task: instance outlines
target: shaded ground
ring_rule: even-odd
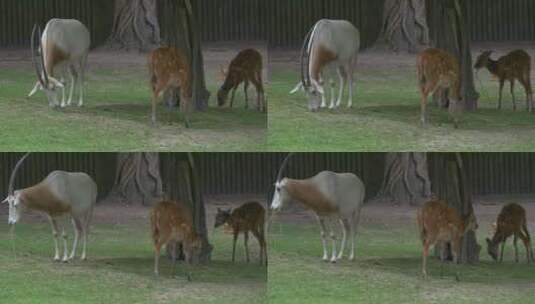
[[[7,217],[5,207],[0,207],[0,279],[3,283],[0,293],[0,298],[9,303],[203,303],[263,303],[266,290],[266,268],[256,264],[259,248],[255,241],[250,241],[252,263],[245,263],[241,240],[237,248],[237,260],[235,264],[230,262],[232,247],[231,237],[222,231],[213,231],[213,217],[217,206],[228,206],[243,203],[249,197],[225,197],[214,200],[208,199],[207,213],[210,243],[215,246],[210,264],[192,267],[192,281],[188,282],[185,278],[183,264],[179,263],[175,277],[172,273],[170,262],[164,258],[160,266],[161,274],[159,278],[153,277],[153,256],[149,232],[149,208],[110,205],[96,207],[88,247],[88,261],[83,262],[78,260],[64,264],[52,262],[53,244],[50,225],[42,215],[26,214],[16,228],[14,244],[7,230]],[[72,237],[70,226],[68,235]]]
[[[525,250],[519,245],[520,263],[514,263],[512,241],[507,244],[503,264],[495,264],[486,253],[486,247],[482,248],[480,264],[459,266],[460,282],[455,281],[455,266],[450,264],[444,265],[442,277],[439,260],[431,259],[429,263],[430,278],[424,280],[421,276],[421,245],[416,226],[416,208],[381,204],[369,204],[364,207],[357,235],[356,259],[353,263],[346,260],[333,264],[321,261],[322,252],[318,226],[312,214],[305,212],[284,212],[275,216],[271,226],[268,277],[269,286],[268,299],[276,303],[460,303],[529,303],[535,294],[535,266],[525,264]],[[484,238],[489,235],[489,228],[504,203],[517,202],[526,207],[530,231],[535,232],[535,205],[529,203],[533,202],[534,196],[478,197],[475,209],[479,224],[477,236],[480,245],[484,246]]]
[[[212,95],[209,109],[204,112],[195,112],[192,116],[192,128],[185,130],[182,118],[177,109],[168,109],[162,105],[158,109],[158,127],[152,127],[150,123],[150,93],[146,54],[93,50],[89,57],[89,71],[86,83],[86,100],[84,108],[72,107],[61,110],[53,110],[49,108],[44,94],[40,92],[30,99],[25,98],[36,80],[30,57],[30,51],[25,49],[0,49],[0,109],[4,118],[0,131],[3,135],[0,141],[0,148],[4,151],[144,151],[148,150],[169,151],[253,151],[265,149],[267,114],[254,111],[255,91],[250,87],[249,97],[251,108],[244,110],[243,90],[238,90],[235,102],[234,109],[216,107],[215,96],[221,82],[220,67],[227,64],[239,50],[245,47],[257,47],[264,55],[267,63],[267,51],[262,44],[227,43],[208,45],[204,47],[205,67],[208,88]]]
[[[360,53],[356,75],[356,93],[352,109],[346,109],[347,98],[343,98],[342,107],[334,111],[325,109],[317,113],[308,113],[306,96],[302,92],[292,95],[287,94],[299,80],[299,50],[270,50],[272,80],[270,91],[271,95],[268,142],[270,150],[277,151],[450,151],[529,151],[535,148],[533,137],[535,133],[535,115],[525,112],[525,95],[519,84],[515,85],[518,110],[513,113],[508,84],[504,90],[504,98],[501,111],[496,109],[498,94],[498,84],[486,70],[480,72],[476,85],[481,94],[478,111],[464,114],[460,128],[455,131],[446,111],[433,106],[430,108],[429,125],[426,130],[421,128],[419,123],[419,95],[416,80],[415,55],[407,54],[397,55],[378,50],[366,50]],[[508,43],[506,44],[476,44],[473,48],[473,59],[479,54],[481,50],[494,49],[493,59],[517,48],[524,48],[535,59],[535,43]],[[535,71],[532,70],[532,82],[535,81]]]

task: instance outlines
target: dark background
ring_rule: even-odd
[[[273,183],[285,153],[193,153],[195,161],[200,176],[202,192],[206,194],[255,194],[266,195]],[[498,194],[520,194],[535,193],[535,153],[462,153],[467,173],[473,187],[473,195]],[[94,178],[99,188],[100,197],[105,196],[112,186],[115,178],[116,154],[112,153],[33,153],[25,162],[19,172],[15,187],[20,188],[37,183],[53,170],[84,171]],[[296,153],[290,162],[285,175],[296,178],[307,178],[322,170],[353,172],[361,178],[366,185],[368,198],[375,196],[383,180],[385,153]],[[11,170],[22,153],[0,153],[0,194],[5,197]],[[441,166],[437,153],[428,153],[428,160],[431,182],[435,181],[434,174],[440,174]],[[183,158],[183,153],[165,153],[165,157],[161,157],[161,167],[168,166],[173,156]]]
[[[299,46],[310,27],[320,18],[349,19],[361,30],[362,46],[367,47],[376,40],[381,28],[383,0],[194,0],[197,9],[202,40],[208,42],[235,40],[260,40],[267,41],[271,47],[292,47]],[[0,46],[21,46],[28,45],[32,27],[36,21],[43,25],[51,18],[76,18],[86,24],[91,32],[94,47],[105,42],[110,33],[113,20],[114,1],[110,0],[0,0]],[[535,41],[535,0],[468,0],[468,18],[470,33],[473,41]],[[433,5],[437,0],[428,0],[428,14],[431,18],[436,12]]]

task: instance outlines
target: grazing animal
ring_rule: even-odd
[[[458,126],[458,119],[456,113],[461,107],[460,103],[461,99],[460,90],[460,67],[458,61],[453,55],[446,51],[434,48],[429,48],[417,55],[417,75],[421,96],[421,123],[424,128],[427,122],[427,102],[428,96],[433,94],[439,90],[448,90],[449,104],[449,110],[453,120],[456,129]]]
[[[86,260],[86,246],[90,223],[97,196],[97,187],[94,181],[87,174],[78,172],[53,171],[41,182],[33,186],[19,190],[14,190],[13,186],[17,171],[28,154],[26,154],[17,163],[11,175],[8,190],[8,197],[2,202],[9,203],[9,224],[14,225],[19,221],[22,213],[26,208],[46,214],[51,224],[55,243],[55,251],[54,260],[60,261],[58,238],[60,230],[62,234],[64,249],[63,256],[61,260],[65,262],[75,257],[78,242],[81,234],[83,239],[82,260]],[[67,243],[67,235],[63,226],[58,225],[57,220],[64,217],[70,217],[74,228],[75,234],[72,250],[70,255],[68,255]]]
[[[351,242],[351,248],[349,260],[354,260],[354,243],[361,210],[365,195],[365,187],[362,181],[355,175],[351,173],[337,173],[329,171],[323,171],[310,178],[301,180],[286,178],[282,178],[282,173],[290,157],[287,157],[281,166],[275,184],[275,191],[271,206],[271,209],[276,211],[281,209],[284,205],[292,201],[300,202],[305,208],[313,211],[318,219],[321,231],[321,236],[323,248],[323,261],[329,260],[327,246],[327,232],[328,230],[332,243],[332,255],[329,261],[334,262],[342,258],[346,242],[346,237],[349,231],[349,238]],[[339,253],[337,255],[336,241],[336,237],[334,233],[335,223],[338,221],[341,225],[343,234]]]
[[[309,103],[308,107],[310,111],[317,111],[319,107],[325,107],[326,105],[322,74],[324,70],[337,70],[340,85],[337,102],[334,102],[334,82],[331,80],[331,103],[329,108],[334,108],[340,105],[346,82],[349,82],[349,88],[348,107],[352,107],[352,102],[354,75],[358,52],[360,47],[360,34],[357,28],[347,20],[336,20],[320,19],[313,27],[306,36],[302,47],[301,56],[301,82],[289,93],[294,93],[301,88],[304,88],[309,98]]]
[[[533,108],[533,95],[530,78],[531,68],[531,58],[524,50],[515,50],[501,57],[497,60],[492,60],[490,57],[492,51],[486,51],[480,54],[477,59],[474,68],[478,70],[485,68],[493,75],[499,79],[499,99],[497,108],[501,109],[503,87],[506,80],[510,82],[510,91],[512,96],[513,110],[516,110],[516,105],[514,91],[515,80],[518,80],[524,88],[526,95],[526,109],[532,112]]]
[[[486,238],[487,246],[487,250],[490,256],[497,262],[498,254],[500,254],[499,262],[503,262],[504,247],[507,239],[512,235],[514,236],[515,262],[518,262],[519,258],[518,256],[517,239],[520,238],[523,242],[526,249],[526,254],[527,262],[530,263],[533,259],[533,255],[531,246],[530,235],[527,229],[526,213],[523,207],[515,203],[511,203],[503,207],[497,219],[496,225],[496,229],[492,238],[492,239]],[[500,243],[502,243],[501,250],[497,249]]]
[[[177,243],[182,243],[185,260],[188,264],[192,263],[194,257],[200,253],[202,242],[200,237],[195,230],[192,213],[185,203],[180,201],[176,202],[168,201],[159,201],[153,208],[151,214],[151,224],[152,238],[155,252],[154,261],[154,271],[155,275],[159,275],[159,263],[160,251],[163,245],[172,247],[170,251],[172,254],[173,269],[175,268],[176,258],[176,247]]]
[[[190,124],[189,118],[192,106],[191,74],[190,69],[190,65],[187,59],[181,51],[174,47],[161,47],[150,52],[148,61],[149,71],[151,76],[152,102],[152,124],[156,125],[156,107],[160,95],[170,89],[180,88],[180,106],[185,115],[185,126],[189,128]]]
[[[79,97],[78,106],[83,106],[83,101],[84,89],[83,85],[87,62],[90,44],[90,33],[86,26],[77,20],[71,19],[51,19],[47,24],[42,34],[39,26],[35,25],[33,29],[31,40],[31,44],[33,64],[37,74],[38,80],[28,96],[29,97],[35,94],[38,89],[43,90],[46,94],[50,106],[53,107],[59,106],[64,107],[71,104],[73,95],[74,88],[77,84],[79,91]],[[65,87],[64,83],[54,76],[61,72],[64,74],[68,71],[71,84],[69,96],[67,102],[65,102]],[[39,58],[40,64],[37,64],[35,57],[36,51],[34,45],[37,33],[39,42]],[[58,90],[61,90],[62,94],[61,104],[59,104],[58,97]]]
[[[425,278],[427,275],[427,257],[431,246],[442,243],[450,243],[455,264],[457,264],[460,253],[462,237],[469,231],[478,229],[477,221],[472,211],[468,216],[463,217],[454,209],[448,206],[446,202],[441,200],[433,200],[425,203],[422,208],[418,211],[417,220],[421,239],[423,244],[422,267],[422,272]]]
[[[232,109],[236,88],[242,83],[244,83],[245,104],[245,108],[248,109],[248,97],[247,93],[249,82],[252,82],[256,89],[257,95],[257,108],[260,112],[266,110],[264,95],[264,91],[262,79],[262,56],[256,49],[246,49],[239,52],[237,56],[232,60],[228,68],[228,71],[223,70],[222,72],[225,77],[225,80],[218,92],[218,105],[223,106],[226,102],[230,90],[232,90],[230,104]]]
[[[215,223],[215,228],[216,228],[226,223],[232,230],[233,234],[233,245],[232,262],[235,262],[235,252],[237,239],[240,232],[244,232],[244,244],[246,256],[246,261],[249,262],[248,237],[250,231],[258,241],[260,246],[260,264],[264,264],[264,260],[267,261],[267,250],[264,231],[265,214],[265,210],[260,203],[252,201],[254,202],[248,202],[233,210],[230,209],[224,210],[218,208]]]

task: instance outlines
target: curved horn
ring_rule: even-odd
[[[307,90],[310,86],[310,77],[308,73],[310,54],[306,52],[308,52],[307,47],[312,37],[311,37],[315,27],[315,24],[309,31],[306,36],[303,43],[301,51],[301,82],[303,83],[303,87]],[[306,73],[305,70],[305,64],[306,66]]]
[[[280,168],[278,173],[277,176],[276,182],[278,182],[282,179],[282,175],[287,164],[290,158],[293,154],[294,153],[288,153],[288,154],[284,160],[283,161]]]
[[[39,42],[40,50],[40,59],[43,72],[44,81],[46,85],[47,89],[49,84],[49,79],[47,73],[45,64],[44,59],[44,50],[42,44],[42,35],[40,27],[38,25]]]
[[[21,157],[15,166],[11,174],[9,182],[8,191],[8,195],[14,194],[13,193],[14,189],[13,189],[15,177],[16,177],[16,174],[19,168],[23,162],[28,156],[31,153],[29,152],[27,153]]]
[[[38,68],[38,66],[35,57],[36,52],[35,51],[35,36],[37,29],[38,31],[38,26],[39,25],[35,24],[32,31],[31,41],[32,61],[33,64],[38,78],[38,80],[43,87],[45,87],[45,84],[41,74]],[[41,38],[39,34],[39,36],[39,41]]]

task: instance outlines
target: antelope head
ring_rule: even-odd
[[[20,190],[14,190],[14,181],[18,170],[22,163],[30,153],[26,153],[17,163],[14,169],[11,174],[8,189],[8,196],[1,202],[9,204],[9,209],[8,224],[12,225],[16,224],[19,220],[23,210],[23,206],[20,202]]]
[[[289,160],[291,153],[286,156],[279,170],[276,181],[274,184],[275,190],[271,205],[271,209],[275,211],[279,211],[283,206],[285,204],[290,200],[290,196],[286,188],[287,179],[282,177],[284,170]]]
[[[218,208],[215,220],[214,228],[216,228],[220,226],[225,224],[227,222],[231,215],[231,209],[226,210]]]
[[[493,51],[490,50],[482,52],[477,58],[474,67],[477,71],[478,70],[487,66],[489,62],[490,56],[491,55]]]
[[[59,90],[65,87],[60,81],[48,74],[45,65],[44,55],[45,51],[42,44],[42,36],[40,27],[36,24],[33,29],[31,39],[32,62],[37,75],[38,80],[28,96],[29,97],[33,96],[38,90],[44,91],[47,97],[48,102],[50,107],[59,106],[58,96]],[[36,38],[39,42],[39,45],[37,51],[35,49],[35,42]],[[39,58],[39,65],[36,59],[36,53]]]

